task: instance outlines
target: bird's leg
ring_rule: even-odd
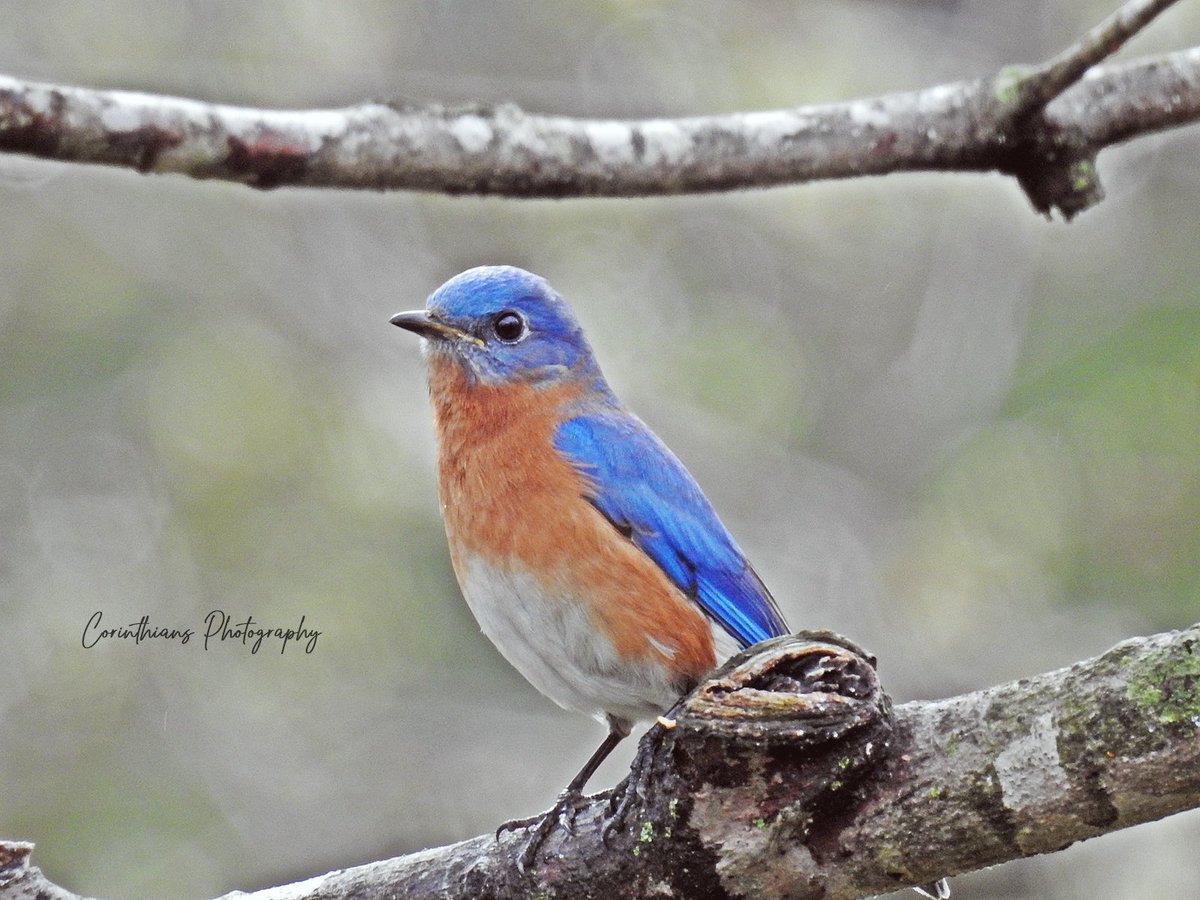
[[[631,730],[631,724],[627,721],[608,715],[609,732],[600,745],[568,785],[564,792],[579,794],[595,772],[620,741],[629,735]]]
[[[620,741],[629,735],[632,723],[609,715],[609,731],[604,740],[560,795],[553,808],[544,815],[506,822],[497,829],[497,837],[504,832],[538,823],[518,858],[518,867],[522,872],[532,863],[541,846],[565,813],[570,813],[566,821],[568,829],[572,831],[583,788],[598,768]]]
[[[562,801],[581,795],[583,787],[603,761],[623,738],[628,735],[628,731],[614,731],[611,727],[605,739],[560,795],[555,807],[547,814],[540,814],[520,819],[509,820],[499,826],[496,833],[497,837],[504,832],[526,827],[541,820],[553,817],[552,813],[561,811],[567,805]]]

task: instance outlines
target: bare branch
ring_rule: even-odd
[[[680,896],[757,896],[849,900],[1068,846],[1074,842],[1200,806],[1200,629],[1200,623],[1184,631],[1129,640],[1098,657],[1052,673],[941,701],[891,706],[876,680],[873,661],[852,645],[828,633],[775,639],[724,666],[675,710],[675,728],[654,727],[642,742],[633,773],[617,790],[592,797],[573,827],[554,831],[531,870],[521,873],[513,863],[524,845],[521,833],[481,837],[237,897],[259,900],[336,900],[401,894],[408,898],[554,896],[640,897],[659,892]],[[0,867],[0,900],[54,890],[28,862],[28,845],[0,844],[12,864]]]

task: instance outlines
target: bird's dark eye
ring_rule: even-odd
[[[526,335],[526,325],[522,316],[514,311],[506,310],[498,314],[493,321],[493,330],[497,338],[504,343],[516,343]]]

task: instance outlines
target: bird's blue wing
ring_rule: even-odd
[[[586,498],[618,530],[655,561],[667,576],[744,647],[788,631],[773,599],[685,468],[664,444],[639,420],[623,411],[605,409],[581,414],[562,422],[555,435],[555,446],[575,466],[589,486]]]

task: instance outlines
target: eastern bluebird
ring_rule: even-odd
[[[390,321],[423,337],[438,446],[439,491],[454,570],[464,595],[482,629],[509,662],[539,690],[560,705],[607,722],[608,736],[562,795],[578,797],[586,781],[636,721],[661,715],[731,652],[788,631],[774,600],[679,459],[612,392],[571,309],[544,279],[512,266],[470,268],[433,292],[425,310],[400,313]]]
[[[565,806],[579,797],[589,777],[637,721],[664,713],[731,652],[788,632],[777,605],[681,461],[612,393],[570,308],[544,279],[513,266],[475,267],[451,279],[431,295],[424,310],[396,314],[390,321],[423,337],[437,440],[439,492],[453,566],[463,593],[486,636],[537,689],[563,707],[587,713],[608,724],[608,736],[570,783],[521,856],[527,863]],[[925,887],[935,896],[949,896],[941,882]]]

